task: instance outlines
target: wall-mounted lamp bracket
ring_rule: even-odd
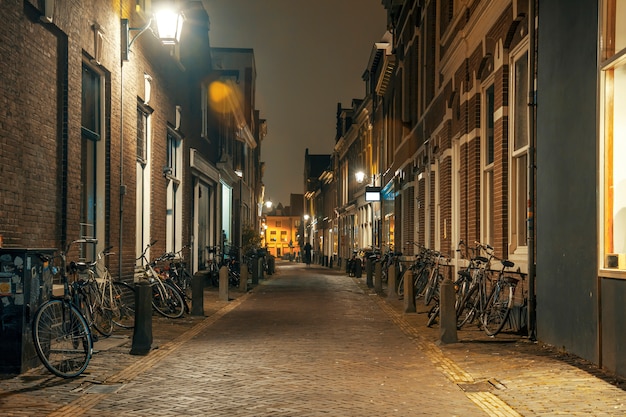
[[[129,59],[130,48],[136,39],[147,30],[149,29],[152,23],[152,19],[149,19],[146,25],[142,27],[134,28],[130,27],[128,19],[123,18],[121,21],[121,57],[122,61],[128,61]],[[135,36],[131,38],[130,31],[140,31]]]

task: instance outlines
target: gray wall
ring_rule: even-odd
[[[597,178],[596,159],[597,155],[596,132],[597,82],[597,28],[598,0],[585,0],[551,1],[539,1],[538,64],[537,170],[537,333],[540,340],[597,363],[599,357],[597,346],[598,335],[597,252]]]

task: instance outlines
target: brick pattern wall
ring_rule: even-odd
[[[153,36],[143,34],[133,45],[129,61],[120,66],[120,15],[131,18],[131,27],[143,24],[130,0],[114,4],[97,0],[77,2],[55,2],[53,23],[39,21],[41,1],[3,3],[4,22],[0,27],[0,39],[13,41],[0,43],[1,60],[0,101],[3,109],[0,115],[0,171],[4,179],[0,184],[2,211],[0,230],[5,247],[45,247],[60,248],[64,241],[80,237],[81,173],[81,133],[82,63],[102,75],[104,99],[103,144],[104,184],[99,209],[104,211],[105,230],[101,244],[114,246],[123,261],[122,278],[132,277],[135,256],[136,134],[137,103],[145,98],[144,73],[153,77],[150,105],[152,109],[151,188],[150,237],[158,241],[152,256],[159,256],[166,248],[166,182],[161,169],[166,163],[167,126],[175,123],[175,105],[191,108],[187,93],[195,84]],[[187,176],[182,179],[185,195],[182,242],[190,241],[191,178]],[[104,40],[99,62],[95,62],[94,23],[102,28]],[[119,268],[118,256],[109,257],[109,267],[116,275]],[[184,128],[192,122],[183,118],[183,137],[194,130]],[[183,149],[183,164],[188,167],[189,147]],[[127,188],[120,207],[120,184]],[[121,229],[123,246],[119,248]],[[124,215],[120,224],[120,208]]]
[[[499,11],[490,9],[489,14],[494,19],[489,27],[475,25],[474,31],[483,33],[479,44],[473,43],[472,49],[452,71],[446,68],[446,73],[454,74],[448,79],[444,78],[441,62],[435,62],[459,47],[458,42],[464,42],[457,35],[467,29],[469,23],[478,18],[477,11],[484,10],[485,1],[470,2],[461,16],[451,16],[452,1],[427,2],[423,11],[423,25],[416,29],[411,45],[420,56],[415,57],[409,52],[406,57],[420,62],[417,81],[412,81],[412,75],[403,74],[404,79],[411,79],[410,85],[417,84],[417,113],[415,127],[408,138],[417,145],[413,153],[399,152],[394,154],[393,167],[406,167],[404,173],[432,150],[427,147],[438,141],[439,174],[439,207],[435,207],[434,177],[425,175],[422,180],[415,179],[415,195],[418,206],[412,211],[417,217],[414,222],[417,241],[434,248],[436,235],[440,236],[440,250],[453,252],[458,242],[451,242],[453,228],[458,228],[458,236],[466,242],[481,240],[481,175],[482,108],[480,90],[493,80],[496,117],[494,127],[495,149],[494,174],[494,245],[498,254],[508,257],[508,209],[509,147],[508,143],[509,71],[506,54],[524,39],[526,21],[523,15],[513,16],[513,2],[508,3]],[[453,216],[453,181],[458,176],[453,170],[453,143],[459,141],[459,200],[460,214]],[[527,1],[518,1],[518,10],[526,10]],[[409,188],[401,191],[402,199],[410,198]],[[403,213],[408,213],[408,201],[402,203]],[[411,42],[403,31],[403,45]],[[465,33],[466,39],[474,39],[474,33]],[[438,42],[443,35],[447,36],[444,44]],[[459,218],[459,224],[453,224],[453,218]],[[406,146],[396,147],[396,149],[406,151]],[[433,49],[435,44],[440,45],[438,50]],[[427,185],[424,181],[429,178],[431,182]],[[426,200],[426,191],[431,193]],[[404,66],[406,72],[411,66]]]

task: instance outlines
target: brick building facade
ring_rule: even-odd
[[[253,50],[216,50],[209,45],[209,19],[201,1],[177,2],[187,16],[179,43],[163,45],[156,36],[153,13],[158,7],[177,3],[170,1],[89,1],[15,0],[4,3],[0,12],[3,22],[0,32],[2,54],[0,92],[4,110],[0,116],[0,143],[2,215],[0,219],[0,234],[5,248],[59,248],[84,235],[98,238],[97,248],[85,247],[71,256],[90,257],[96,251],[112,245],[117,255],[109,260],[109,269],[124,279],[132,279],[135,260],[146,245],[156,240],[151,256],[182,249],[193,270],[203,269],[206,246],[223,245],[223,229],[230,229],[229,243],[240,246],[242,223],[258,227],[258,208],[263,199],[260,156],[260,145],[265,133],[265,121],[260,118],[254,102],[255,72]],[[229,89],[220,97],[228,101],[235,125],[226,123],[210,105],[210,91],[217,81]],[[228,80],[235,76],[242,81],[240,88]],[[219,53],[220,67],[214,66],[213,57]]]

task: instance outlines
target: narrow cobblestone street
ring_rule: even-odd
[[[98,349],[86,374],[71,381],[50,376],[41,367],[22,375],[0,381],[0,414],[10,416],[52,415],[57,416],[355,416],[537,416],[570,415],[617,416],[625,414],[626,395],[623,391],[591,373],[546,354],[541,356],[537,347],[515,335],[500,335],[496,338],[483,338],[477,330],[459,331],[460,343],[440,346],[436,343],[438,330],[423,327],[424,314],[403,315],[398,303],[370,291],[363,282],[335,270],[281,262],[277,274],[248,293],[232,293],[232,301],[222,302],[205,297],[205,317],[169,320],[153,317],[155,349],[145,356],[129,356],[130,338],[122,333],[96,344]]]
[[[463,393],[434,368],[427,356],[389,320],[350,278],[336,274],[326,275],[323,271],[295,266],[284,270],[279,278],[269,281],[252,294],[235,309],[129,383],[115,395],[108,396],[85,415],[174,415],[257,416],[261,415],[302,416],[332,415],[337,416],[430,415],[437,407],[446,415],[484,415]],[[446,405],[441,405],[441,398],[446,398]]]

